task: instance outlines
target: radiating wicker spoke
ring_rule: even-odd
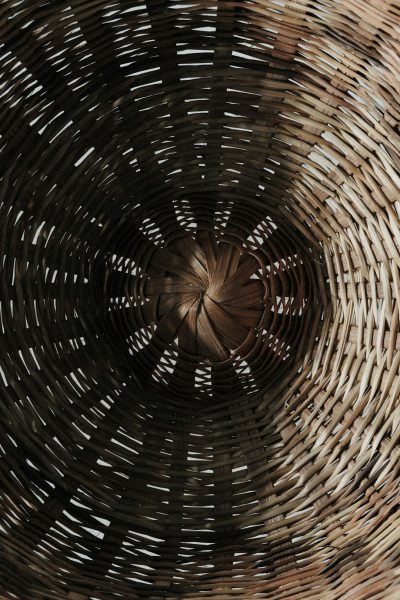
[[[397,0],[284,0],[189,2],[177,0],[43,2],[3,0],[0,15],[0,598],[10,600],[367,600],[399,600],[399,530],[400,254],[399,8]]]

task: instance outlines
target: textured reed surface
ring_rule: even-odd
[[[400,5],[397,0],[217,0],[69,0],[4,0],[0,9],[0,225],[1,281],[0,594],[8,600],[224,600],[256,598],[298,600],[398,600],[400,596],[400,340],[399,321],[400,267],[399,189]]]

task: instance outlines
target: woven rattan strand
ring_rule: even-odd
[[[400,262],[400,2],[394,0],[2,0],[0,16],[0,598],[16,600],[400,600],[400,332],[399,328]]]

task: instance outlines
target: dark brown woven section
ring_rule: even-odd
[[[400,226],[400,57],[400,5],[398,1],[346,0],[131,0],[3,0],[0,9],[0,381],[0,596],[8,600],[269,600],[398,600],[400,596],[400,404]]]
[[[232,399],[263,391],[274,383],[299,355],[309,336],[308,328],[313,318],[321,313],[317,306],[318,298],[317,268],[313,262],[313,252],[301,247],[301,239],[296,246],[283,229],[279,229],[270,219],[263,223],[252,233],[230,223],[230,209],[222,205],[223,216],[229,221],[228,228],[221,230],[217,221],[208,226],[191,221],[186,231],[178,216],[170,217],[173,237],[143,239],[142,233],[133,248],[122,249],[120,243],[104,266],[102,260],[98,281],[107,300],[101,320],[107,324],[108,341],[103,343],[118,345],[118,357],[128,359],[128,369],[135,373],[142,386],[162,390],[163,397],[180,405],[189,401],[196,411],[200,406],[197,401]]]

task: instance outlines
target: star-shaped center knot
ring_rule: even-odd
[[[217,362],[226,360],[241,347],[261,319],[263,312],[264,283],[255,275],[257,268],[257,261],[253,256],[245,254],[243,250],[226,241],[217,242],[211,235],[205,233],[194,239],[190,237],[181,238],[168,247],[170,264],[163,265],[163,272],[158,272],[155,279],[158,283],[155,289],[151,279],[148,288],[158,292],[158,309],[160,318],[168,308],[171,318],[171,322],[175,322],[177,343],[185,352],[195,355],[200,355],[208,361]]]

